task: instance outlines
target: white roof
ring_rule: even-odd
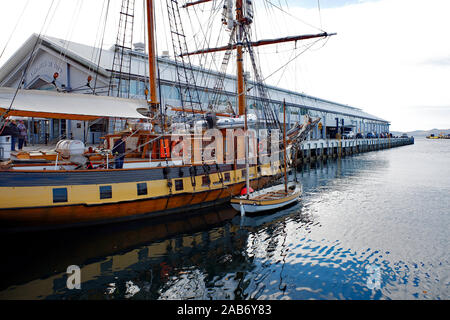
[[[101,58],[99,62],[100,49],[91,46],[46,36],[41,36],[42,44],[58,52],[64,52],[64,55],[71,58],[80,63],[85,65],[91,69],[96,70],[99,61],[98,72],[106,77],[109,77],[109,71],[112,66],[112,62],[114,55],[114,51],[105,49],[102,50]],[[335,113],[388,123],[388,121],[373,115],[367,113],[361,109],[296,92],[267,85],[271,99],[281,102],[285,99],[287,103],[290,103],[321,111]],[[23,61],[32,49],[38,36],[33,34],[17,53],[0,68],[0,82],[7,75],[11,73],[20,61]],[[133,53],[131,61],[131,73],[143,77],[148,76],[147,60],[144,53]],[[176,72],[170,68],[163,68],[160,75],[163,80],[174,82]],[[193,66],[196,72],[205,72],[213,76],[217,76],[221,73]],[[158,57],[160,63],[163,63],[169,66],[173,66],[175,62],[166,58]],[[234,75],[227,75],[228,80],[236,79]],[[255,84],[251,80],[249,84]]]
[[[21,116],[70,119],[81,120],[87,120],[106,117],[113,118],[147,119],[137,109],[148,110],[147,101],[143,100],[126,99],[103,96],[98,96],[82,94],[69,94],[50,91],[32,90],[19,90],[8,116]],[[12,88],[0,88],[0,111],[8,110],[13,99],[16,89]]]

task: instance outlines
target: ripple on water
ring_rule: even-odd
[[[447,162],[450,157],[450,143],[429,144],[418,140],[416,146],[364,154],[305,168],[299,175],[304,187],[304,194],[299,204],[280,212],[260,217],[233,217],[210,226],[193,228],[183,227],[183,234],[165,233],[163,238],[127,244],[135,233],[126,231],[122,234],[108,231],[104,237],[88,238],[87,243],[82,243],[84,237],[76,236],[77,243],[69,247],[80,254],[80,267],[90,274],[97,272],[83,286],[84,290],[76,294],[64,289],[65,275],[62,271],[72,256],[66,253],[71,240],[66,238],[63,249],[56,251],[53,241],[39,252],[46,253],[50,247],[56,252],[47,259],[29,253],[33,268],[45,270],[31,274],[28,268],[20,277],[8,279],[11,284],[0,293],[0,297],[39,297],[53,299],[307,299],[448,299],[450,290],[448,239],[450,196],[450,170]],[[118,244],[122,241],[128,245],[112,252],[101,244],[111,239]],[[56,260],[54,270],[60,270],[49,275],[47,264]],[[149,230],[169,230],[169,222]],[[31,291],[39,288],[53,288],[50,292]],[[209,218],[220,216],[219,212],[207,212]],[[86,256],[98,247],[98,254]],[[153,231],[139,233],[144,238]]]

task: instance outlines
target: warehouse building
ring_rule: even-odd
[[[105,95],[109,95],[111,86],[119,90],[122,97],[144,99],[148,80],[147,58],[143,44],[136,44],[133,49],[127,52],[127,56],[130,60],[126,81],[119,80],[113,66],[116,46],[107,51],[85,45],[45,36],[41,37],[36,47],[37,35],[33,35],[23,45],[0,69],[0,87],[17,87],[22,80],[22,88],[38,90],[57,90],[66,92]],[[305,114],[322,119],[311,135],[310,139],[336,138],[336,133],[360,133],[365,135],[369,132],[380,133],[389,133],[390,122],[367,113],[360,109],[272,86],[267,86],[270,103],[278,113],[279,119],[283,119],[283,100],[287,101],[287,125],[302,121]],[[103,120],[89,123],[81,121],[52,119],[40,119],[28,118],[28,141],[33,144],[44,143],[52,143],[64,138],[81,140],[87,143],[98,143],[103,135],[118,129],[124,123],[118,119],[114,121]],[[160,100],[169,115],[173,112],[171,107],[181,107],[181,97],[176,74],[176,64],[166,54],[158,58],[159,76],[159,90]],[[210,104],[214,88],[220,73],[194,66],[194,71],[197,82],[198,96],[205,111]],[[220,105],[224,111],[236,110],[236,93],[235,76],[227,75],[224,80],[224,89],[220,96]],[[256,93],[256,89],[252,80],[247,80],[248,95],[247,102],[250,112],[256,112],[261,101]]]

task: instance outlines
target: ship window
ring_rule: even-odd
[[[138,196],[143,196],[148,194],[147,183],[140,183],[138,184],[137,185],[137,192]]]
[[[53,202],[56,203],[63,203],[68,202],[68,195],[67,188],[56,188],[58,189],[53,189]]]
[[[242,170],[242,178],[245,179],[246,177],[246,169]]]
[[[176,191],[180,191],[184,190],[183,180],[175,180],[175,189]]]
[[[225,182],[230,182],[231,179],[230,174],[228,171],[226,174],[225,172],[224,179]]]
[[[100,186],[100,199],[111,199],[112,197],[112,186]]]
[[[209,176],[206,176],[206,175],[202,177],[202,186],[209,186],[210,184],[210,180]]]

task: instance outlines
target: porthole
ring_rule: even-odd
[[[176,191],[180,191],[184,190],[184,187],[183,180],[175,180],[175,189]]]
[[[53,202],[56,203],[64,203],[68,202],[68,195],[67,188],[55,188],[57,189],[53,189]]]
[[[112,186],[100,186],[99,191],[100,189],[100,199],[111,199],[112,197]]]
[[[147,183],[141,183],[137,184],[137,192],[138,196],[143,196],[148,194],[148,192]]]

